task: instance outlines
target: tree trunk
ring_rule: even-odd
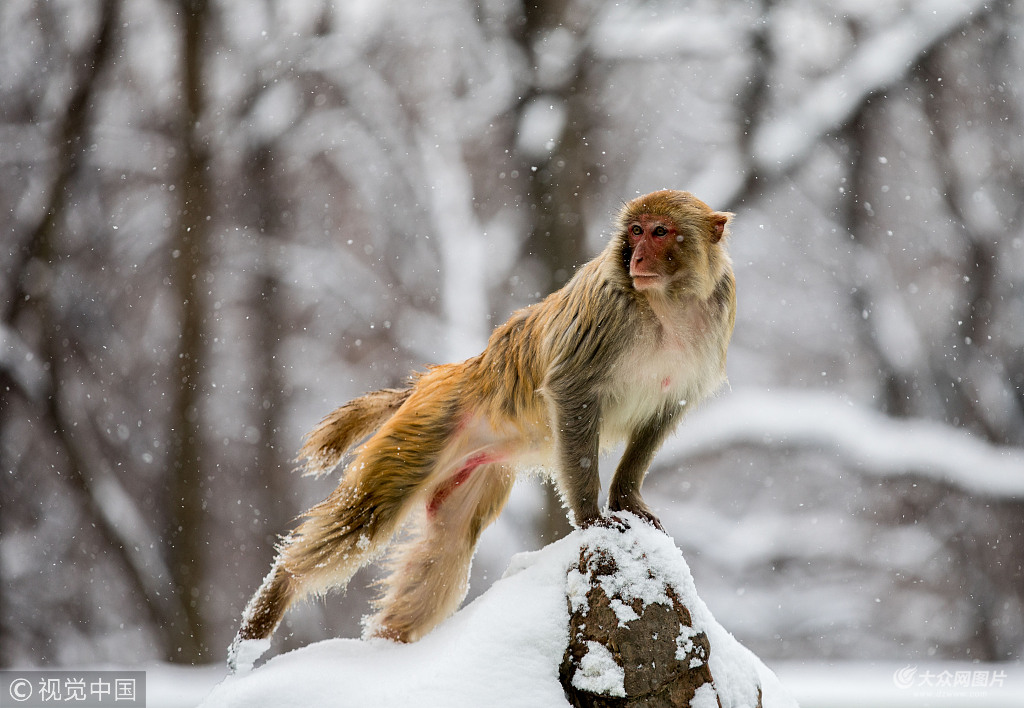
[[[180,310],[178,354],[173,363],[172,390],[175,396],[171,413],[169,475],[169,527],[166,535],[175,590],[184,609],[187,634],[180,638],[180,646],[167,659],[192,664],[203,659],[206,650],[202,617],[204,529],[202,459],[203,443],[203,407],[201,385],[205,356],[207,310],[204,295],[210,210],[209,151],[199,130],[205,104],[202,71],[202,57],[208,6],[205,0],[183,0],[181,4],[182,30],[182,78],[184,101],[181,125],[182,172],[179,186],[179,218],[172,252],[173,284]]]

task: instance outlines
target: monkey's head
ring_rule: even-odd
[[[705,298],[710,295],[729,261],[723,243],[732,213],[715,211],[687,191],[663,190],[639,197],[625,204],[618,217],[616,234],[612,244],[620,252],[623,274],[637,291],[649,294],[681,295],[690,294]]]

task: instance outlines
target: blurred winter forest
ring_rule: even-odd
[[[731,240],[739,291],[739,314],[729,362],[730,387],[693,416],[658,457],[644,490],[691,563],[698,588],[720,622],[763,658],[1022,660],[1024,627],[1024,1],[966,0],[553,0],[539,4],[508,0],[4,0],[0,5],[0,530],[0,665],[221,661],[243,606],[269,567],[276,536],[334,485],[292,473],[301,436],[332,408],[365,391],[399,384],[413,369],[478,353],[493,325],[557,287],[601,246],[621,201],[662,186],[689,189],[716,208],[736,212]],[[472,594],[487,589],[515,552],[539,547],[567,530],[561,509],[539,479],[524,479],[504,517],[486,533],[474,567]],[[347,593],[293,611],[280,634],[283,647],[358,633],[375,571],[358,575]]]

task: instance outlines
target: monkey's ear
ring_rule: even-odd
[[[732,212],[712,212],[712,243],[718,243],[725,234],[726,226],[734,215]]]

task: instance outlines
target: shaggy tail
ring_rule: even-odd
[[[384,389],[369,393],[338,408],[324,418],[317,427],[308,433],[299,452],[298,460],[303,463],[305,475],[321,476],[333,470],[352,446],[375,431],[394,414],[412,393],[412,387],[401,389]]]

